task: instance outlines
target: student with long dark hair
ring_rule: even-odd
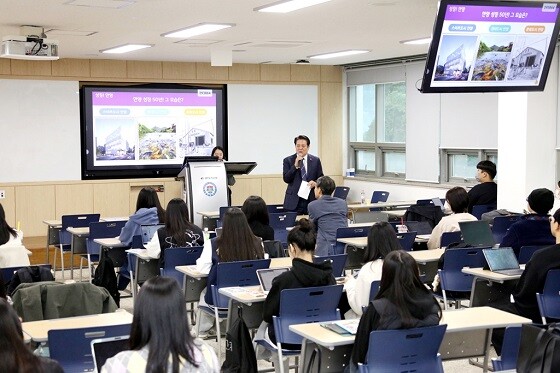
[[[383,260],[391,251],[402,250],[395,231],[391,225],[385,222],[373,224],[368,235],[367,245],[364,251],[364,264],[358,273],[357,277],[349,275],[345,281],[344,287],[352,313],[347,313],[344,318],[354,318],[362,315],[362,307],[369,305],[371,282],[381,280]]]
[[[20,231],[15,229],[8,224],[6,220],[5,211],[0,203],[0,267],[18,267],[30,265],[29,256],[32,253],[23,246],[23,233]]]
[[[2,204],[0,204],[0,245],[3,245],[10,242],[11,243],[17,241],[20,245],[22,241],[22,234],[8,224],[6,220],[5,212],[3,208]]]
[[[34,355],[32,351],[24,344],[21,322],[16,312],[10,304],[4,299],[0,298],[0,371],[12,373],[26,373],[30,372],[45,373],[63,373],[63,369],[56,361]]]
[[[156,277],[150,279],[143,284],[134,306],[134,312],[130,336],[130,351],[119,352],[115,357],[108,359],[100,372],[150,372],[173,373],[200,372],[218,372],[220,368],[214,351],[202,341],[191,336],[185,305],[185,298],[178,284],[174,279],[163,277]]]
[[[352,353],[351,364],[353,369],[357,368],[357,364],[365,362],[369,345],[369,336],[371,331],[378,330],[405,329],[437,325],[441,319],[441,308],[432,294],[420,280],[418,267],[414,258],[405,251],[399,250],[388,253],[383,261],[382,274],[379,291],[376,297],[370,304],[360,320]]]
[[[168,203],[165,214],[165,227],[159,229],[154,235],[149,243],[145,245],[149,256],[160,259],[160,267],[163,267],[165,250],[166,248],[181,247],[204,246],[204,241],[203,232],[199,227],[189,221],[189,214],[188,207],[182,199],[178,198],[174,198]]]
[[[143,187],[138,195],[135,212],[129,219],[123,228],[119,237],[119,240],[127,245],[131,243],[133,236],[137,235],[141,235],[141,225],[145,225],[163,223],[165,222],[165,212],[161,205],[156,191],[152,188],[148,187]]]
[[[263,240],[274,240],[274,229],[268,224],[270,223],[268,210],[265,202],[260,196],[249,196],[244,202],[241,208],[247,219],[249,225],[254,235],[261,238]]]

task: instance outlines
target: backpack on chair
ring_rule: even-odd
[[[238,311],[239,318],[235,321],[226,334],[226,355],[225,360],[221,368],[221,372],[228,373],[256,373],[258,370],[256,356],[249,330],[242,317],[242,308],[239,306]]]
[[[92,280],[92,284],[107,289],[113,299],[118,307],[120,307],[120,295],[117,284],[117,279],[114,268],[114,264],[111,258],[106,255],[104,255],[95,271],[94,276]]]

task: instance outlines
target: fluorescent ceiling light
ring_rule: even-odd
[[[412,45],[418,45],[429,44],[431,41],[431,37],[425,37],[421,38],[408,40],[399,41],[399,43],[403,44]]]
[[[354,55],[360,54],[367,53],[370,51],[368,50],[345,50],[347,51],[342,51],[323,54],[316,55],[312,56],[309,56],[309,58],[318,59],[327,59],[340,57]]]
[[[100,50],[101,53],[116,54],[127,53],[133,51],[151,47],[154,45],[142,44],[125,44],[119,46],[113,47],[106,49]]]
[[[173,31],[166,33],[160,35],[166,37],[183,38],[187,38],[216,31],[227,28],[235,26],[235,24],[227,23],[229,24],[200,23],[195,25],[185,28]]]
[[[255,11],[263,12],[282,13],[286,13],[308,7],[327,2],[332,0],[282,0],[266,5],[258,7],[253,9]]]

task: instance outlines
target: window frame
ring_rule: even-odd
[[[477,156],[477,163],[483,160],[488,160],[492,157],[497,159],[498,155],[498,149],[470,149],[448,148],[442,148],[440,151],[440,183],[448,183],[456,185],[474,186],[478,183],[475,177],[475,172],[470,178],[455,177],[451,176],[451,165],[450,158],[455,155]]]

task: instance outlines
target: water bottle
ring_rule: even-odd
[[[365,204],[365,193],[363,189],[361,192],[361,204]]]
[[[204,241],[208,241],[210,238],[210,234],[207,226],[206,228],[205,226],[203,235],[204,237]]]

